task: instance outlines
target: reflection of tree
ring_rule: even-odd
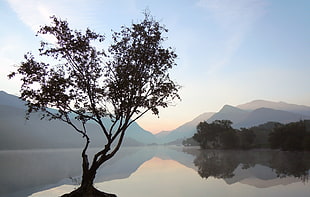
[[[309,153],[305,152],[289,152],[267,151],[233,151],[213,150],[189,151],[185,149],[184,152],[190,153],[196,156],[194,163],[198,168],[198,174],[203,178],[213,177],[218,178],[231,178],[235,176],[234,173],[235,169],[240,165],[242,165],[242,169],[245,169],[253,167],[258,164],[269,167],[276,173],[278,177],[294,177],[298,178],[304,182],[308,181],[309,176],[310,164],[310,157]]]
[[[219,153],[221,152],[210,152],[202,151],[197,157],[194,161],[194,164],[198,167],[198,171],[199,175],[203,178],[207,178],[211,176],[215,177],[216,178],[230,178],[234,176],[233,172],[236,167],[237,167],[239,163],[232,157],[228,155],[222,154]]]
[[[255,165],[256,164],[252,161],[255,160],[250,152],[242,151],[225,151],[221,150],[213,151],[204,150],[199,153],[194,161],[194,163],[198,168],[198,172],[202,178],[207,178],[210,176],[212,176],[216,178],[232,178],[234,175],[234,170],[241,164],[242,164],[242,168],[245,169],[249,168]]]
[[[310,163],[310,157],[308,152],[279,152],[273,156],[270,162],[270,167],[276,172],[277,176],[281,178],[291,176],[301,179],[304,182],[308,181],[309,177]]]

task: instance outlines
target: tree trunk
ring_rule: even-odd
[[[92,168],[90,169],[83,169],[83,174],[82,179],[81,186],[77,189],[68,194],[65,194],[61,197],[116,197],[116,195],[112,194],[107,194],[109,193],[102,192],[96,189],[93,185],[97,169],[92,169]]]
[[[98,169],[94,169],[90,168],[92,169],[83,169],[83,174],[82,178],[81,187],[86,189],[87,191],[87,189],[92,187],[93,185],[96,173],[96,170]]]

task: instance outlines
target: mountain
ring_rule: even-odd
[[[180,144],[184,138],[188,138],[193,136],[196,131],[196,127],[198,123],[205,120],[210,123],[216,120],[231,120],[233,123],[232,127],[238,129],[242,127],[246,128],[255,126],[269,122],[276,122],[285,123],[294,122],[298,121],[302,119],[310,119],[310,107],[301,105],[290,104],[282,102],[273,102],[261,100],[257,100],[245,104],[239,105],[235,107],[230,105],[225,105],[219,112],[215,113],[205,113],[198,117],[192,121],[184,124],[172,131],[157,134],[156,136],[159,140],[159,143],[173,144]]]
[[[234,128],[249,127],[256,126],[270,121],[284,123],[294,122],[303,119],[310,119],[310,107],[301,105],[290,104],[282,102],[274,102],[262,100],[256,100],[251,102],[235,106],[225,105],[218,113],[208,112],[203,114],[171,131],[159,132],[156,136],[140,127],[137,123],[133,123],[128,129],[125,135],[124,145],[132,146],[135,145],[143,145],[155,143],[164,144],[181,144],[182,140],[193,136],[196,131],[196,127],[200,122],[205,121],[210,123],[216,120],[231,120]],[[29,121],[25,121],[25,104],[15,96],[0,91],[0,136],[0,149],[39,148],[54,148],[79,147],[84,144],[80,135],[73,131],[72,128],[59,121],[50,121],[40,120],[38,115],[33,115]],[[89,129],[92,130],[92,146],[97,146],[101,144],[104,139],[100,132],[100,129],[94,124],[89,124]],[[111,124],[108,120],[104,120],[106,124]]]
[[[171,142],[176,141],[179,139],[182,139],[192,137],[196,131],[196,127],[200,122],[208,120],[214,113],[212,112],[208,112],[210,113],[204,113],[200,115],[191,121],[184,124],[174,130],[170,131],[166,132],[168,131],[161,132],[157,134],[156,135],[159,144],[163,144]]]
[[[235,124],[234,127],[237,128],[245,127],[246,128],[259,125],[268,122],[277,122],[285,124],[291,122],[295,122],[300,120],[304,118],[309,119],[310,119],[310,117],[304,116],[300,114],[294,113],[288,111],[278,110],[267,108],[259,108],[249,113],[247,117],[243,120]]]
[[[1,128],[0,132],[1,136],[0,141],[0,150],[9,149],[26,149],[49,148],[66,148],[73,147],[71,148],[81,147],[84,143],[84,142],[80,135],[75,132],[67,125],[59,121],[53,121],[41,120],[37,115],[33,115],[27,122],[25,119],[25,110],[20,108],[11,107],[11,106],[0,105],[0,122]],[[102,138],[97,139],[101,140]]]
[[[233,123],[234,124],[238,123],[244,120],[249,114],[249,112],[229,105],[225,105],[218,113],[216,113],[206,121],[209,123],[210,123],[216,120],[231,120]]]
[[[292,104],[284,103],[286,102],[276,102],[261,100],[254,100],[254,101],[236,106],[238,108],[243,110],[252,111],[261,108],[268,108],[277,110],[281,110],[291,112],[308,116],[310,116],[310,107],[308,106]]]
[[[12,107],[21,108],[25,108],[25,102],[24,102],[21,100],[16,96],[5,93],[7,92],[1,91],[0,92],[0,105],[10,106]]]
[[[58,120],[54,120],[50,121],[46,120],[40,120],[39,114],[33,114],[27,122],[25,119],[25,108],[24,103],[15,96],[6,93],[2,91],[0,93],[0,126],[1,124],[0,133],[1,136],[0,141],[0,150],[7,149],[28,149],[51,148],[71,148],[82,147],[85,143],[83,138],[68,125]],[[155,136],[151,133],[141,128],[137,123],[133,123],[128,129],[125,135],[124,145],[132,146],[135,145],[144,145],[154,143],[156,140]],[[91,139],[91,147],[101,146],[105,139],[97,125],[91,123],[87,125]],[[104,119],[105,124],[111,124],[108,120]]]
[[[125,134],[126,138],[131,138],[131,139],[143,144],[148,145],[146,144],[151,144],[156,142],[156,138],[151,132],[147,131],[142,128],[135,122],[129,127]]]
[[[164,137],[168,135],[171,131],[162,131],[156,134],[155,135],[157,139],[163,138]]]

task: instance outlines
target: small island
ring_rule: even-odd
[[[232,121],[228,120],[216,120],[211,123],[205,121],[201,122],[197,125],[197,132],[190,138],[183,140],[183,146],[200,146],[201,149],[242,149],[265,148],[279,149],[285,151],[310,151],[310,120],[301,120],[297,122],[292,122],[287,124],[283,124],[276,122],[270,122],[249,128],[234,129],[232,126]]]

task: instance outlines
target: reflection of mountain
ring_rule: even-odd
[[[233,184],[238,182],[249,185],[259,188],[266,188],[278,185],[287,185],[296,182],[300,182],[301,180],[295,177],[291,177],[279,178],[272,168],[258,164],[248,169],[242,169],[242,165],[239,165],[234,171],[235,176],[231,178],[225,179],[226,184]]]
[[[286,185],[294,182],[303,181],[307,181],[309,177],[310,163],[310,157],[307,153],[299,152],[289,152],[267,151],[259,150],[261,151],[217,151],[213,150],[195,151],[184,149],[187,153],[196,155],[194,162],[198,169],[198,174],[203,178],[213,177],[223,179],[229,184],[239,182],[257,187],[268,187],[281,184]]]
[[[109,161],[99,170],[96,178],[96,182],[128,178],[132,174],[145,162],[155,157],[167,160],[174,160],[187,167],[197,171],[204,178],[212,177],[219,178],[223,178],[227,184],[233,184],[238,182],[258,187],[268,187],[283,184],[288,184],[307,179],[310,166],[310,156],[306,153],[296,153],[273,151],[203,151],[194,148],[170,147],[153,146],[151,147],[131,147],[123,148],[113,159]],[[71,177],[79,178],[81,171],[80,149],[59,149],[57,150],[0,151],[0,167],[1,171],[0,182],[0,196],[15,197],[25,197],[32,193],[45,189],[63,184],[73,184],[68,178]],[[90,149],[90,154],[95,152],[95,149]],[[283,178],[279,179],[278,176]]]
[[[1,171],[0,182],[0,196],[23,197],[40,190],[45,185],[52,184],[57,182],[64,178],[68,178],[80,174],[81,165],[80,150],[74,149],[59,149],[57,150],[34,150],[12,151],[0,151],[0,167]]]
[[[62,184],[73,184],[68,178],[73,177],[77,180],[81,173],[81,164],[80,149],[57,149],[55,150],[44,150],[8,151],[0,151],[0,167],[1,171],[0,182],[0,196],[15,197],[25,197],[35,192]],[[146,161],[152,158],[156,154],[156,149],[152,148],[147,148],[129,147],[127,148],[123,148],[114,158],[109,161],[101,168],[99,170],[95,181],[97,182],[125,178],[129,177],[134,172]],[[94,153],[96,149],[90,149],[90,153]]]
[[[32,193],[62,184],[72,184],[73,182],[67,178],[74,177],[73,180],[78,180],[81,173],[81,166],[80,149],[57,149],[55,150],[44,150],[6,151],[0,151],[0,168],[2,173],[0,177],[0,196],[15,197],[25,197]],[[132,147],[122,148],[116,155],[116,156],[103,165],[98,171],[95,181],[99,182],[127,178],[133,173],[145,162],[156,156],[162,159],[172,159],[192,168],[195,168],[193,162],[194,156],[182,152],[180,147],[171,148],[156,146],[150,147]],[[90,155],[94,154],[97,149],[90,149]]]
[[[193,164],[194,156],[189,154],[184,154],[183,149],[182,147],[173,147],[175,146],[169,147],[168,145],[168,148],[164,146],[163,147],[159,146],[158,146],[156,154],[156,156],[162,159],[167,160],[172,160],[176,161],[185,166],[196,170],[198,168]]]
[[[96,182],[101,182],[111,180],[127,178],[128,177],[134,172],[145,162],[153,158],[156,153],[156,148],[142,148],[135,147],[131,148],[123,148],[116,156],[116,157],[106,163],[98,170],[96,178]]]

